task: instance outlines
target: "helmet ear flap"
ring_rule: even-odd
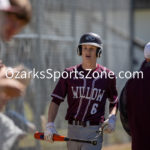
[[[102,49],[101,48],[97,48],[96,55],[96,57],[100,57],[101,53],[102,53]]]
[[[80,57],[82,54],[82,46],[80,44],[77,49],[77,53]]]

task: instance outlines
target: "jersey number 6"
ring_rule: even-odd
[[[91,114],[95,114],[97,111],[98,104],[96,103],[94,103],[91,110]]]

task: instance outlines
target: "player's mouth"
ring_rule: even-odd
[[[86,54],[86,58],[91,58],[91,56],[87,55]]]

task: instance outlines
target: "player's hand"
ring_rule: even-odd
[[[51,142],[49,143],[53,143],[53,134],[57,134],[57,132],[55,128],[55,126],[53,122],[48,122],[50,123],[47,123],[45,132],[44,133],[44,138],[45,140]]]
[[[111,133],[115,130],[116,124],[116,116],[111,114],[110,114],[108,119],[104,121],[104,124],[103,122],[102,126],[104,133]]]

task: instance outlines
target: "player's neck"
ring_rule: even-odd
[[[94,70],[96,68],[97,64],[95,63],[82,63],[82,68],[86,70],[86,69],[90,69]]]

